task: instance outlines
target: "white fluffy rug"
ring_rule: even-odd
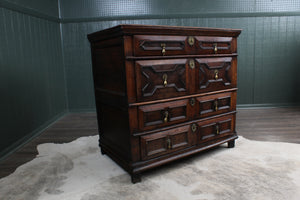
[[[141,183],[132,184],[129,175],[125,172],[106,156],[102,156],[99,151],[97,136],[81,138],[73,142],[65,144],[43,144],[38,146],[39,155],[32,161],[18,168],[13,174],[0,180],[0,200],[7,200],[119,200],[123,199],[128,200],[223,200],[300,200],[300,144],[251,141],[241,137],[236,142],[236,148],[229,149],[224,146],[160,168],[151,171],[143,175]]]

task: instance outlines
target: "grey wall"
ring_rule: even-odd
[[[218,0],[214,1],[180,0],[154,0],[132,1],[120,0],[116,1],[102,0],[74,0],[71,5],[68,0],[61,0],[61,9],[64,52],[69,103],[69,109],[73,111],[94,109],[94,99],[92,85],[91,62],[89,44],[86,38],[87,34],[123,23],[166,25],[195,26],[229,28],[239,28],[244,29],[238,40],[238,88],[238,106],[271,106],[294,105],[300,103],[300,82],[297,76],[297,70],[300,63],[298,57],[300,45],[300,1],[258,0],[232,0],[226,1]]]
[[[66,112],[66,94],[61,44],[59,23],[40,17],[36,17],[37,13],[29,14],[25,14],[28,10],[24,9],[26,12],[21,12],[10,8],[17,8],[14,4],[18,4],[18,9],[25,5],[25,1],[15,1],[11,4],[1,4],[0,11],[0,89],[1,93],[0,104],[0,131],[1,135],[0,146],[0,157],[21,144],[47,126],[53,121]],[[29,7],[36,9],[40,12],[44,12],[55,17],[57,10],[54,6],[56,1],[47,0],[43,6],[37,1],[27,1]],[[53,8],[44,8],[53,2]]]

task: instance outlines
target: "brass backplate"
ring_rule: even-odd
[[[193,36],[189,36],[188,39],[188,43],[191,47],[192,45],[193,47],[195,40]]]
[[[195,132],[197,129],[197,125],[196,124],[192,124],[191,127],[192,132]]]
[[[192,60],[189,60],[189,67],[192,69],[196,68],[195,67],[195,62],[192,58]]]
[[[191,98],[190,101],[191,106],[194,106],[195,104],[195,98]]]

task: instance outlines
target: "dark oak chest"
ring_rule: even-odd
[[[235,129],[237,78],[237,37],[242,30],[186,27],[131,25],[130,25],[120,25],[115,27],[87,35],[91,45],[95,94],[100,140],[101,151],[109,156],[131,174],[132,182],[140,181],[140,173],[151,168],[182,158],[227,142],[229,147],[234,147],[234,142],[237,137]]]

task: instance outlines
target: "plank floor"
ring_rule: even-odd
[[[238,135],[249,139],[256,140],[265,141],[288,142],[300,144],[300,107],[298,108],[278,108],[256,109],[239,109],[237,115],[237,120],[236,127]],[[35,158],[37,154],[37,145],[44,143],[65,143],[70,142],[82,136],[88,136],[97,135],[97,122],[95,113],[78,113],[74,114],[69,114],[60,119],[47,129],[40,135],[9,156],[0,163],[0,178],[4,177],[14,172],[17,167]]]

